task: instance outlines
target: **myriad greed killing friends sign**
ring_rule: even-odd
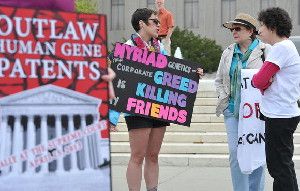
[[[189,126],[191,122],[192,113],[198,87],[199,76],[196,73],[196,69],[202,66],[182,59],[179,59],[154,52],[149,52],[149,51],[125,44],[120,43],[116,43],[113,54],[112,63],[111,67],[115,71],[117,75],[113,82],[116,95],[116,98],[111,103],[111,107],[118,111],[161,120],[182,125]]]

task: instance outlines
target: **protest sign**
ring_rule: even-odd
[[[89,14],[81,14],[9,7],[0,7],[0,109],[1,113],[0,140],[0,188],[4,190],[16,191],[23,190],[39,191],[48,190],[87,190],[86,185],[90,185],[88,190],[110,190],[110,175],[108,163],[110,159],[109,154],[109,143],[107,130],[108,110],[108,84],[101,79],[101,75],[107,72],[107,44],[106,19],[105,15]],[[34,176],[39,174],[52,176]],[[106,164],[106,168],[99,169]]]
[[[171,57],[141,49],[126,44],[116,43],[113,54],[112,62],[112,66],[111,66],[117,75],[113,82],[116,95],[116,99],[112,100],[111,107],[118,111],[157,119],[186,126],[190,125],[193,110],[193,106],[195,101],[198,88],[198,82],[199,78],[195,70],[200,67],[200,65],[184,60]]]
[[[251,82],[253,75],[257,73],[259,69],[241,69],[241,100],[239,117],[238,134],[238,144],[237,155],[240,168],[243,173],[248,174],[253,173],[251,172],[266,163],[265,154],[265,126],[264,121],[259,120],[259,105],[261,101],[261,95],[260,91],[252,86]]]

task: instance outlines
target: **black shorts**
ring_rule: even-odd
[[[170,124],[170,123],[158,120],[147,118],[139,116],[126,116],[125,119],[127,125],[128,131],[132,129],[147,128],[158,128],[171,125]]]

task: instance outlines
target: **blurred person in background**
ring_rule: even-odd
[[[158,14],[158,18],[160,22],[160,25],[158,34],[159,38],[163,44],[166,51],[167,51],[167,55],[171,56],[171,36],[173,32],[174,28],[174,19],[172,13],[164,7],[165,0],[155,0],[155,4],[157,9]]]

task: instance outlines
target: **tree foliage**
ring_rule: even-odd
[[[76,5],[76,11],[82,13],[96,13],[100,10],[98,10],[99,4],[98,6],[99,1],[93,0],[77,0],[75,1]]]
[[[193,32],[186,29],[182,30],[177,27],[176,26],[173,33],[171,38],[172,44],[172,51],[174,54],[176,47],[180,47],[182,54],[184,59],[189,60],[193,62],[200,63],[205,72],[209,72],[210,73],[216,71],[218,67],[219,62],[222,52],[222,48],[221,46],[216,44],[215,40],[213,40],[206,38],[201,38],[200,35],[195,35]]]

